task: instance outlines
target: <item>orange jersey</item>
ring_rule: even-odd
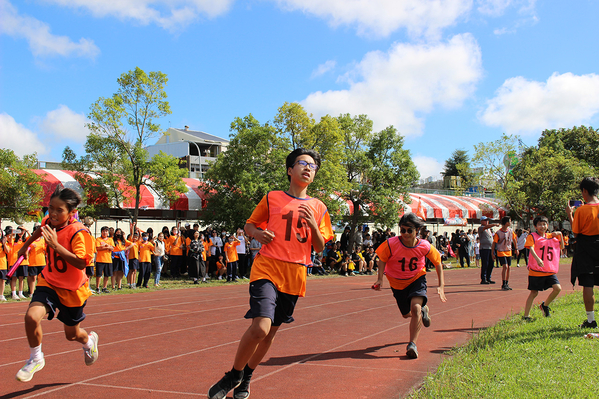
[[[151,256],[153,252],[155,247],[153,243],[149,242],[145,242],[141,241],[143,242],[139,242],[139,262],[151,262]]]
[[[97,254],[96,259],[96,263],[112,263],[112,249],[107,249],[102,247],[103,244],[108,244],[106,245],[114,246],[114,242],[112,238],[109,237],[105,238],[100,237],[96,239],[96,248]]]
[[[113,253],[116,252],[124,251],[126,247],[128,242],[126,240],[123,242],[119,240],[117,240],[113,238],[114,246]]]
[[[128,247],[132,245],[132,246],[129,250],[128,259],[138,259],[139,257],[139,241],[132,242],[127,240],[126,242],[126,246]]]
[[[19,250],[23,247],[24,243],[21,239],[17,242],[11,245],[12,249],[8,257],[8,263],[11,267],[18,259],[18,254]],[[27,256],[22,262],[21,264],[22,266],[29,265],[29,261]]]
[[[581,234],[587,236],[592,236],[599,235],[599,204],[585,204],[575,210],[573,217],[572,230],[574,234]]]
[[[210,249],[211,245],[212,245],[210,241],[203,241],[204,250],[202,253],[202,257],[205,262],[208,254],[210,253]]]
[[[493,240],[496,244],[497,256],[502,257],[508,257],[512,255],[512,248],[516,249],[517,238],[516,234],[512,230],[508,228],[506,232],[499,230],[494,234]]]
[[[6,270],[7,268],[8,263],[6,251],[5,253],[4,248],[0,242],[0,270]]]
[[[170,255],[183,255],[183,246],[185,241],[184,240],[180,235],[176,236],[169,236],[169,238],[165,240],[168,244],[169,252]]]
[[[217,261],[216,264],[218,270],[219,270],[225,267],[220,261]]]
[[[229,263],[238,261],[238,256],[237,252],[236,247],[240,245],[240,243],[235,241],[232,243],[226,242],[224,245],[224,251],[226,255],[227,259]]]
[[[440,253],[425,240],[418,240],[415,247],[406,247],[397,236],[393,241],[397,240],[393,246],[393,252],[388,239],[375,250],[381,262],[385,262],[385,273],[391,287],[398,290],[403,290],[417,279],[426,274],[424,258],[428,258],[435,266],[441,265],[441,258]],[[403,272],[400,265],[403,265]],[[413,267],[415,269],[410,271]]]
[[[69,264],[55,251],[50,247],[47,248],[48,258],[48,263],[42,272],[38,279],[38,286],[45,286],[54,290],[60,298],[62,304],[69,307],[82,306],[91,294],[85,269],[80,269]],[[93,255],[95,251],[95,243],[91,235],[85,226],[79,222],[75,221],[66,226],[56,230],[58,241],[65,249],[74,254],[80,259],[85,260],[87,266],[91,265],[93,261]],[[47,217],[42,223],[43,226],[47,221]]]
[[[306,286],[306,271],[305,266],[310,263],[310,257],[312,241],[311,232],[298,218],[298,206],[303,203],[311,207],[319,226],[319,231],[326,242],[334,237],[329,215],[325,205],[319,200],[312,198],[301,199],[293,197],[281,191],[275,191],[267,194],[258,205],[247,222],[261,229],[267,229],[274,232],[276,238],[269,244],[263,245],[253,264],[250,277],[250,282],[262,279],[266,279],[272,282],[279,291],[292,295],[305,296]]]
[[[32,266],[46,266],[46,247],[45,238],[41,237],[36,240],[30,245],[29,250],[30,248],[29,255],[29,264]]]

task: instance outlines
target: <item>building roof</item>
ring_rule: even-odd
[[[174,128],[169,128],[169,130],[174,130],[178,132],[179,133],[190,135],[202,140],[215,141],[221,142],[223,143],[227,143],[230,141],[229,140],[213,135],[204,132],[198,131],[189,130]]]

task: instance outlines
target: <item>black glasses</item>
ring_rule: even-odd
[[[301,165],[303,167],[309,166],[310,168],[311,169],[316,171],[318,169],[318,165],[314,163],[310,163],[306,161],[302,160],[298,160],[292,165],[294,166],[297,164]]]
[[[400,228],[400,233],[403,234],[408,233],[406,234],[411,234],[415,231],[411,228],[406,228],[408,229]]]

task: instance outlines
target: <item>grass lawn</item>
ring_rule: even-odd
[[[552,314],[549,318],[543,317],[538,307],[531,312],[534,322],[524,322],[520,313],[474,335],[468,343],[451,351],[436,372],[427,376],[420,390],[410,395],[411,399],[435,398],[599,398],[597,375],[599,368],[599,339],[587,339],[583,336],[589,332],[599,332],[599,330],[582,330],[578,326],[585,318],[581,291],[571,294],[561,295],[551,304]]]

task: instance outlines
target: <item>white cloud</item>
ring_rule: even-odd
[[[334,69],[336,65],[336,61],[332,60],[329,60],[324,63],[319,65],[311,74],[311,78],[313,78],[324,75],[326,73]]]
[[[498,16],[503,14],[506,8],[507,8],[514,2],[511,0],[477,0],[478,5],[479,3],[478,11],[483,14],[493,16]]]
[[[36,56],[76,56],[94,58],[99,54],[100,50],[91,39],[81,38],[77,44],[65,36],[59,36],[51,34],[49,25],[32,17],[20,15],[15,7],[7,0],[0,0],[0,34],[4,34],[16,38],[25,38],[28,42],[32,53]]]
[[[359,34],[384,37],[401,28],[405,28],[410,35],[416,36],[438,37],[442,29],[453,25],[461,18],[466,17],[472,6],[472,0],[349,0],[275,0],[282,8],[293,11],[298,10],[328,20],[330,25],[334,27],[345,25],[355,26]]]
[[[336,116],[342,113],[365,114],[373,120],[375,130],[380,130],[392,124],[404,135],[412,135],[421,134],[423,127],[423,120],[416,115],[431,112],[435,106],[450,108],[457,107],[474,92],[476,84],[482,76],[481,55],[480,49],[474,38],[470,34],[456,35],[447,42],[427,45],[395,44],[385,53],[378,51],[368,53],[353,70],[340,78],[349,82],[349,89],[323,92],[318,91],[309,95],[302,103],[308,111],[320,116],[327,114]]]
[[[441,172],[444,168],[444,163],[439,162],[437,159],[426,156],[418,155],[412,157],[412,160],[416,166],[420,174],[420,179],[425,179],[432,176],[435,180],[439,180],[441,177]]]
[[[64,105],[61,105],[55,110],[48,112],[41,122],[40,126],[42,131],[52,135],[59,139],[67,139],[79,142],[84,142],[89,132],[85,125],[88,121],[84,115],[76,113]]]
[[[10,149],[14,151],[19,156],[35,153],[44,154],[48,152],[47,148],[43,144],[34,133],[22,125],[16,122],[13,117],[5,113],[0,113],[0,140],[3,148]]]
[[[545,82],[531,81],[521,77],[509,78],[496,92],[496,96],[487,102],[487,108],[479,114],[479,118],[485,125],[500,127],[507,133],[533,133],[548,129],[567,127],[587,123],[599,112],[599,75],[594,74],[582,75],[575,75],[571,73],[560,74],[555,73]]]
[[[181,28],[186,26],[202,15],[212,18],[223,14],[228,11],[234,0],[121,0],[117,1],[95,0],[44,0],[48,3],[52,3],[67,7],[87,9],[94,17],[102,17],[113,16],[123,20],[133,20],[143,25],[154,24],[174,32]]]

